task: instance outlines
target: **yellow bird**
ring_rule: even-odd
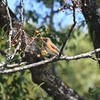
[[[55,56],[55,55],[59,55],[59,50],[56,45],[52,42],[50,38],[46,37],[47,38],[42,38],[44,45],[46,49],[49,54]]]

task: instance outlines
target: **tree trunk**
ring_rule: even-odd
[[[100,48],[100,0],[82,0],[82,5],[83,3],[82,10],[83,14],[85,18],[89,28],[89,32],[91,36],[95,50],[96,48]],[[96,53],[97,58],[99,58],[100,56],[100,52],[98,53]],[[84,6],[85,2],[86,1],[87,6]],[[99,62],[100,64],[100,61]]]

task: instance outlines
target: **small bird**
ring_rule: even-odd
[[[50,38],[46,37],[47,38],[42,38],[44,45],[48,53],[53,56],[58,55],[59,55],[59,50],[56,45],[52,42]]]

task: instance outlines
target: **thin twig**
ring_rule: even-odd
[[[97,49],[93,50],[89,52],[81,54],[74,56],[62,56],[59,58],[58,58],[55,56],[49,59],[35,63],[24,66],[12,68],[13,69],[4,69],[0,71],[1,74],[8,73],[10,73],[22,70],[28,69],[33,67],[37,67],[41,65],[41,68],[43,64],[44,65],[55,61],[62,60],[70,61],[71,60],[77,60],[83,58],[91,58],[92,60],[93,56],[91,56],[97,52],[100,52],[100,48]],[[100,58],[97,58],[93,59],[97,61],[98,59],[99,61],[100,59]],[[5,64],[1,63],[0,64],[1,69],[2,67],[2,66]],[[12,65],[8,65],[6,66],[13,67]],[[17,64],[16,65],[17,67]],[[15,65],[14,64],[14,66],[15,66]],[[97,59],[97,60],[96,60],[96,59]]]
[[[19,42],[17,46],[14,51],[14,52],[11,57],[11,59],[13,59],[19,49],[20,49],[21,45],[21,35],[20,33]]]
[[[76,22],[75,18],[76,20],[75,15],[75,6],[73,4],[73,21],[74,23],[69,31],[68,35],[67,33],[64,41],[64,42],[62,46],[58,57],[60,57],[67,42],[74,28],[76,24]]]
[[[20,14],[21,26],[22,29],[23,27],[23,17],[24,19],[23,14],[23,10],[24,12],[23,5],[23,0],[20,0],[20,8],[21,6],[20,11],[21,9]]]
[[[9,35],[9,37],[8,42],[9,40],[8,44],[9,42],[8,46],[9,44],[8,48],[8,52],[7,57],[10,58],[11,54],[11,40],[12,34],[12,30],[10,30]]]
[[[10,24],[9,22],[10,30],[12,30],[13,29],[12,24],[12,19],[10,15],[8,4],[8,1],[6,0],[6,7],[7,13],[9,20]]]
[[[11,39],[13,30],[12,23],[12,18],[11,18],[8,6],[8,1],[6,0],[6,8],[9,21],[9,25],[10,29],[8,42],[8,52],[7,57],[5,62],[5,66],[7,64],[11,56]]]
[[[20,62],[22,63],[14,64],[9,64],[8,63],[7,68],[12,68],[21,66],[27,64],[27,62]],[[3,62],[1,63],[0,64],[0,68],[2,68],[5,63]]]
[[[24,30],[20,30],[17,35],[21,35],[19,36],[18,37],[18,44],[14,51],[14,52],[11,57],[11,59],[13,59],[17,52],[20,48],[22,43],[22,35],[23,35],[25,31]],[[15,36],[14,40],[16,38]],[[13,43],[13,40],[12,41]]]

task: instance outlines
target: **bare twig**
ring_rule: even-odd
[[[8,63],[7,68],[12,68],[21,66],[27,64],[27,62],[20,62],[22,63],[14,64],[9,64]],[[2,68],[2,66],[6,63],[3,62],[1,63],[0,64],[0,68]]]
[[[11,54],[11,40],[12,34],[12,30],[10,30],[9,35],[9,41],[8,39],[9,43],[8,52],[8,58]]]
[[[23,0],[20,0],[20,8],[21,6],[20,11],[21,9],[20,14],[21,26],[22,29],[23,27],[23,17],[24,19],[23,14]]]
[[[9,22],[10,28],[11,31],[13,29],[12,24],[12,18],[11,18],[8,6],[8,1],[6,0],[6,7],[7,13],[9,20],[10,24]]]
[[[11,39],[13,31],[12,22],[12,18],[11,18],[8,6],[8,1],[6,0],[5,4],[6,2],[6,8],[9,21],[9,25],[10,29],[8,43],[8,50],[7,57],[5,62],[5,66],[8,64],[10,59],[13,59],[17,51],[20,47],[21,46],[21,42],[20,40],[12,56],[11,55],[11,41],[12,43]],[[20,1],[21,9],[21,15],[20,13],[21,17],[20,15],[21,21],[21,28],[23,28],[23,0]],[[21,41],[21,38],[20,39]]]
[[[14,51],[14,52],[11,57],[11,59],[13,59],[19,49],[20,49],[21,45],[21,36],[20,34],[19,41],[19,42],[17,46]]]
[[[76,24],[75,15],[75,7],[73,3],[73,21],[74,23],[69,31],[68,35],[67,33],[64,41],[64,42],[62,46],[58,57],[60,57],[67,42],[74,28]]]
[[[17,52],[20,48],[22,43],[22,35],[23,35],[25,31],[24,30],[20,30],[14,39],[13,38],[12,43],[13,41],[17,36],[18,35],[19,35],[18,38],[18,42],[17,46],[14,51],[14,52],[11,57],[11,59],[13,59]]]
[[[11,18],[8,6],[8,1],[6,0],[6,8],[9,21],[9,25],[10,29],[8,42],[8,51],[7,58],[5,62],[5,66],[7,64],[11,56],[11,39],[13,30],[12,23],[12,18]]]
[[[95,57],[91,56],[97,52],[100,52],[100,48],[96,49],[92,51],[85,53],[74,56],[62,56],[59,58],[58,58],[55,56],[49,59],[35,63],[27,65],[22,67],[22,65],[20,68],[18,64],[11,65],[7,65],[7,67],[14,67],[16,68],[8,69],[4,69],[0,71],[1,74],[8,73],[10,73],[22,70],[28,69],[33,67],[37,67],[41,65],[44,65],[55,61],[62,60],[69,60],[67,61],[72,60],[77,60],[83,58],[90,58],[96,60],[100,60],[100,58],[93,58]],[[4,63],[0,63],[0,67],[3,68],[1,67],[5,64]],[[18,66],[18,67],[17,68],[17,66]],[[43,66],[41,66],[41,67],[42,67]]]

